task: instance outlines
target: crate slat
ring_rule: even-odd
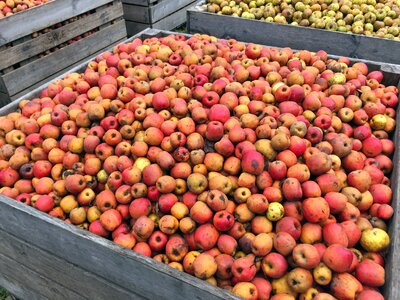
[[[0,278],[0,286],[8,291],[12,291],[14,295],[19,295],[17,296],[21,299],[40,300],[47,300],[48,298],[40,295],[33,290],[26,286],[21,285],[19,281],[12,278],[14,278],[15,277],[6,276],[5,272]],[[18,263],[14,264],[13,263],[13,267],[18,267]],[[4,268],[9,268],[9,266],[4,264]],[[7,298],[7,300],[11,300],[9,299]]]
[[[54,299],[67,300],[74,299],[79,300],[88,299],[66,287],[58,284],[53,281],[53,279],[41,275],[31,269],[25,267],[17,261],[13,260],[6,256],[0,253],[0,270],[1,270],[3,279],[0,279],[0,282],[4,288],[9,289],[9,288],[19,284],[24,283],[23,287],[18,291],[11,290],[14,294],[20,292],[17,296],[23,299],[32,299],[30,293],[26,295],[25,289],[28,289],[34,292],[33,299]]]
[[[127,32],[128,36],[131,36],[137,34],[137,33],[147,29],[147,28],[151,28],[151,25],[147,24],[139,23],[136,22],[126,21]],[[0,85],[1,87],[1,83],[0,81]]]
[[[30,39],[9,49],[4,50],[0,52],[0,70],[13,65],[31,57],[42,53],[88,31],[92,30],[104,24],[122,16],[122,4],[119,2],[111,9],[104,6],[100,8],[97,12],[71,23],[65,25],[52,31]]]
[[[113,41],[122,39],[126,36],[125,31],[125,22],[122,20],[114,24],[107,27],[100,31],[96,32],[89,36],[37,60],[29,64],[19,68],[2,76],[3,81],[6,87],[7,91],[1,90],[11,95],[13,95],[27,88],[41,80],[47,78],[49,75],[66,68],[75,62],[87,57],[99,50],[110,45]],[[14,79],[18,77],[18,81]]]
[[[156,299],[227,299],[238,299],[236,296],[185,273],[181,272],[143,256],[83,230],[47,215],[14,200],[0,196],[0,229],[34,246],[52,253],[59,253],[65,261],[71,264],[78,265],[83,269],[105,279],[110,282],[122,286],[127,292],[131,292],[133,299],[135,294],[139,294],[141,298]],[[52,284],[48,283],[47,291],[51,291]],[[68,287],[74,291],[73,286]],[[5,276],[0,273],[0,277]]]
[[[398,106],[396,110],[396,129],[393,135],[395,147],[395,151],[392,159],[393,161],[393,170],[390,178],[391,180],[391,185],[393,193],[392,198],[393,199],[391,204],[394,210],[394,213],[389,223],[389,233],[391,241],[390,245],[387,251],[387,254],[385,258],[385,284],[383,288],[385,299],[394,300],[400,299],[400,282],[399,278],[400,270],[400,205],[400,184],[399,180],[400,172],[400,149],[399,145],[400,141],[400,106]],[[400,80],[397,85],[400,91]]]
[[[195,1],[193,0],[163,0],[158,3],[152,7],[151,12],[151,22],[154,23],[162,19],[175,12],[180,10],[193,3]]]
[[[146,23],[150,23],[150,16],[149,7],[145,6],[128,5],[124,4],[123,3],[124,15],[125,20],[136,20],[139,22]]]
[[[130,4],[145,6],[148,6],[153,3],[159,1],[157,0],[123,0],[123,3]]]
[[[3,75],[1,75],[0,78],[0,93],[8,94],[7,93],[7,88],[4,81],[3,80]]]
[[[123,1],[124,11],[124,16],[126,21],[147,24],[151,27],[156,23],[166,17],[186,7],[197,0],[162,0],[154,4],[150,4],[149,6],[142,6],[134,4],[128,4],[127,1]]]
[[[389,251],[385,261],[385,286],[383,287],[385,299],[394,300],[400,299],[400,285],[399,281],[400,267],[400,242],[399,238],[400,226],[400,212],[399,214],[400,207],[398,201],[400,196],[398,179],[399,173],[398,167],[399,163],[399,154],[395,153],[396,160],[393,161],[396,166],[392,176],[393,184],[393,194],[395,203],[393,206],[395,212],[392,218],[390,227],[389,228],[389,232],[391,240],[391,244],[388,250]],[[397,124],[400,124],[400,118],[398,114],[397,119]],[[397,133],[397,141],[399,141],[399,133]],[[400,148],[396,147],[396,152],[398,152]]]
[[[87,12],[107,3],[110,3],[114,0],[98,0],[94,1],[80,0],[55,0],[39,6],[34,7],[25,11],[16,14],[9,17],[4,18],[0,20],[0,46],[6,44],[24,36],[48,27],[83,13]],[[30,26],[26,26],[28,21]]]
[[[48,251],[40,249],[23,241],[18,238],[0,230],[0,239],[2,242],[2,254],[12,260],[17,261],[26,268],[34,270],[39,274],[46,277],[51,278],[57,283],[66,287],[73,286],[75,291],[87,298],[92,299],[110,299],[111,295],[120,299],[127,299],[133,295],[129,294],[120,287],[92,274],[83,269],[78,265],[73,265],[65,261],[59,257],[63,253],[49,253]],[[60,273],[59,270],[65,270],[65,272]]]
[[[161,1],[149,6],[143,6],[131,4],[126,4],[126,1],[123,2],[124,12],[124,18],[128,21],[148,24],[152,25],[158,21],[179,10],[194,2],[196,0],[161,0]]]
[[[198,1],[192,1],[191,3],[177,11],[162,19],[158,21],[153,24],[148,24],[126,20],[128,36],[130,36],[142,31],[147,28],[151,28],[163,30],[171,30],[185,23],[186,21],[186,16],[188,9],[189,9],[198,3]]]

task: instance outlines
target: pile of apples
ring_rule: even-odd
[[[360,299],[384,299],[379,290],[385,283],[384,254],[390,243],[386,222],[393,214],[391,189],[389,176],[393,167],[392,156],[395,146],[390,137],[395,128],[398,88],[382,84],[383,74],[379,71],[369,72],[367,65],[361,62],[351,64],[348,58],[329,59],[326,52],[293,51],[288,48],[278,49],[202,35],[191,36],[171,35],[164,37],[133,40],[99,56],[89,64],[83,73],[73,73],[51,84],[35,99],[20,101],[19,110],[0,118],[0,192],[5,195],[144,255],[230,291],[246,299]]]
[[[0,19],[14,14],[15,13],[37,6],[41,5],[45,3],[49,2],[49,0],[1,0],[0,3]]]

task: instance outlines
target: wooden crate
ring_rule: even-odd
[[[85,60],[92,55],[103,52],[112,45],[126,38],[126,28],[122,18],[123,13],[121,0],[78,1],[66,0],[56,0],[0,20],[0,32],[2,32],[0,40],[0,104],[8,103],[38,86],[63,73],[72,66]],[[91,30],[96,32],[51,53],[45,53],[55,48],[78,36],[83,35]],[[57,24],[51,31],[39,34],[35,34]],[[78,16],[76,20],[68,23],[64,21]],[[29,26],[25,25],[29,19]]]
[[[394,64],[400,64],[400,41],[347,33],[291,25],[247,19],[225,15],[216,14],[207,12],[205,6],[200,4],[200,5],[188,10],[187,28],[189,33],[203,33],[213,35],[220,38],[232,38],[246,42],[251,42],[278,47],[290,47],[294,49],[305,49],[313,51],[324,50],[328,53],[336,55],[382,62]]]
[[[124,0],[123,3],[136,5],[145,6],[149,6],[154,3],[158,1],[159,0]]]
[[[124,9],[124,16],[127,26],[128,36],[131,36],[147,28],[152,28],[166,30],[171,30],[181,25],[186,22],[186,11],[197,4],[197,0],[163,0],[159,1],[149,0],[122,0]]]
[[[126,249],[108,240],[99,237],[9,198],[0,195],[0,285],[21,299],[183,299],[239,299],[233,295],[185,273],[177,271],[165,265]],[[394,300],[400,299],[400,282],[398,278],[400,271],[400,237],[400,209],[399,204],[400,188],[398,183],[400,154],[398,146],[393,156],[394,166],[392,177],[394,215],[389,225],[389,229],[392,241],[386,257],[386,285],[384,289],[385,299]],[[365,61],[371,70],[381,70],[384,74],[384,84],[397,85],[400,89],[400,66]],[[36,97],[48,85],[46,84],[0,109],[0,116],[17,110],[19,101]],[[130,39],[169,35],[172,32],[148,29]],[[82,72],[90,61],[89,60],[67,72]],[[400,126],[397,126],[393,137],[397,146],[400,134]],[[397,121],[400,125],[400,108],[397,108]],[[353,58],[352,62],[360,61]]]
[[[226,299],[239,300],[236,296],[185,273],[178,271],[160,263],[119,246],[112,242],[42,213],[32,208],[0,195],[0,285],[20,299],[67,299],[135,299]],[[37,97],[42,89],[46,88],[48,83],[34,90],[0,109],[0,116],[16,110],[20,101]],[[137,37],[144,38],[164,35],[160,31],[149,29],[126,41],[132,40]],[[82,72],[91,60],[89,59],[57,78],[62,78],[67,74],[73,72]]]

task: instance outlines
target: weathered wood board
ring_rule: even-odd
[[[0,47],[19,38],[51,26],[57,23],[61,22],[70,18],[97,8],[105,4],[113,2],[113,0],[98,0],[94,1],[80,0],[55,0],[47,3],[16,14],[10,17],[7,17],[0,20]],[[29,22],[29,26],[25,25]]]
[[[149,6],[143,6],[128,4],[123,0],[124,14],[124,18],[129,21],[139,22],[140,23],[153,24],[158,21],[162,19],[188,5],[194,2],[194,0],[162,0],[156,3]]]
[[[128,36],[131,36],[147,28],[151,28],[163,30],[171,30],[185,23],[187,18],[187,11],[198,3],[198,1],[191,1],[190,4],[184,7],[162,19],[152,24],[142,23],[135,21],[126,20],[126,24],[127,28]]]
[[[123,0],[123,3],[130,4],[138,5],[143,6],[148,6],[153,3],[159,1],[157,0]]]
[[[108,7],[103,6],[94,13],[76,21],[65,25],[59,28],[31,39],[7,49],[0,51],[0,70],[4,69],[29,58],[42,53],[58,45],[76,37],[77,36],[121,17],[120,4],[117,4],[114,9],[108,10]]]
[[[0,237],[4,240],[0,246],[0,268],[8,271],[0,273],[0,283],[12,293],[23,299],[28,299],[24,289],[30,290],[35,294],[51,299],[109,299],[113,297],[121,299],[237,299],[234,295],[189,275],[152,260],[97,236],[42,213],[32,208],[0,195]],[[81,274],[77,279],[73,274]],[[96,293],[96,297],[89,297]]]

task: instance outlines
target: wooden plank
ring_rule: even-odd
[[[194,2],[194,0],[163,0],[161,1],[155,5],[150,7],[150,16],[151,22],[152,24],[168,16],[173,13],[178,11]]]
[[[153,25],[153,28],[165,30],[171,30],[185,23],[186,21],[187,11],[194,6],[195,6],[198,1],[192,1],[190,4],[184,7],[178,11],[163,19],[157,22]]]
[[[386,78],[384,83],[387,85],[394,85],[398,87],[400,91],[399,77],[400,71],[400,65],[386,64],[382,64],[381,70]]]
[[[126,20],[126,24],[127,32],[128,36],[130,37],[148,28],[151,28],[151,25],[142,23],[134,22]]]
[[[114,0],[98,0],[94,1],[82,0],[56,0],[30,9],[6,18],[0,19],[0,45],[6,44],[19,38],[24,36],[51,26],[55,24],[66,20],[70,18],[81,14],[113,1]],[[28,20],[30,26],[26,26]]]
[[[163,30],[171,30],[185,23],[186,21],[186,16],[188,9],[192,8],[197,2],[192,0],[190,4],[182,8],[176,12],[168,16],[153,24],[145,24],[137,22],[126,21],[128,36],[131,36],[147,28],[153,28]]]
[[[148,28],[143,31],[138,33],[136,36],[140,37],[141,39],[145,39],[155,37],[164,37],[172,34],[176,34],[176,32],[151,28]],[[188,36],[189,37],[191,35],[186,34],[186,36]]]
[[[203,33],[212,35],[222,38],[233,38],[245,42],[252,42],[271,46],[284,47],[289,47],[297,49],[305,49],[313,51],[324,50],[328,53],[333,54],[350,57],[390,63],[395,64],[400,64],[400,43],[399,41],[366,36],[312,28],[267,22],[256,20],[252,20],[223,15],[219,15],[205,12],[203,7],[197,7],[188,11],[188,31],[191,33]]]
[[[126,4],[123,4],[124,16],[125,20],[132,21],[149,24],[151,23],[150,14],[150,8],[147,6],[142,6]]]
[[[0,52],[0,70],[13,65],[31,57],[42,53],[88,31],[96,28],[103,24],[107,23],[123,15],[122,5],[120,1],[111,6],[112,7],[103,6],[94,13],[76,21],[65,25],[59,28],[47,33],[31,39],[21,44],[13,46],[12,48],[6,49]]]
[[[400,298],[400,282],[399,278],[400,270],[400,195],[400,184],[399,180],[400,172],[400,150],[399,146],[400,138],[400,108],[398,105],[396,112],[396,129],[393,135],[394,142],[396,146],[393,158],[393,171],[391,175],[391,185],[393,193],[392,198],[393,199],[391,204],[394,210],[394,213],[389,223],[389,233],[391,241],[385,260],[385,284],[383,288],[385,299],[395,300]],[[391,67],[387,68],[382,68],[387,72],[393,71]],[[394,75],[391,81],[395,81],[399,77]],[[397,81],[397,84],[393,83],[395,85],[400,89],[400,81]],[[385,77],[391,77],[391,73],[387,73],[390,75]]]
[[[399,178],[399,166],[400,160],[399,147],[397,146],[394,155],[394,165],[395,167],[391,177],[392,181],[393,197],[392,205],[394,209],[394,214],[390,222],[389,231],[391,242],[385,262],[385,271],[386,269],[384,291],[385,299],[400,299],[400,282],[399,278],[400,270],[400,220],[400,212],[399,199],[400,195]],[[398,111],[396,120],[397,124],[395,139],[395,144],[398,145],[400,135],[399,130],[400,114],[398,109]]]
[[[153,25],[158,21],[194,2],[194,0],[163,0],[153,5],[148,6],[143,6],[127,4],[123,4],[124,10],[124,16],[127,21],[142,23]]]
[[[71,264],[78,265],[82,268],[103,278],[112,283],[121,285],[128,291],[139,294],[142,298],[157,299],[238,299],[236,296],[222,289],[213,286],[203,281],[136,253],[74,226],[40,212],[33,208],[6,197],[0,195],[0,229],[34,246],[52,253],[57,253],[66,261]]]
[[[0,278],[0,286],[8,291],[13,292],[14,296],[19,298],[20,299],[40,300],[45,299],[49,299],[42,296],[42,297],[36,293],[31,291],[26,288],[26,286],[20,284],[18,280],[12,279],[8,276],[5,275],[7,274],[3,274]],[[18,269],[18,263],[13,264],[13,268],[17,267]],[[7,299],[5,300],[13,300],[17,298],[15,298]]]
[[[4,93],[7,94],[7,89],[5,83],[3,79],[4,73],[2,75],[0,72],[0,93]]]
[[[123,20],[122,20],[89,36],[50,54],[31,63],[4,75],[3,78],[7,90],[6,92],[11,96],[21,91],[46,78],[50,75],[63,69],[80,60],[113,43],[114,41],[119,40],[126,36],[126,28]],[[16,77],[20,80],[15,80]]]
[[[7,94],[0,92],[0,107],[2,107],[9,103],[11,100],[8,94]]]
[[[72,265],[56,255],[42,250],[15,237],[1,230],[0,229],[1,250],[1,254],[13,260],[18,262],[25,267],[29,269],[34,270],[40,275],[50,278],[55,282],[77,292],[80,295],[92,299],[109,299],[112,297],[117,297],[117,299],[128,299],[131,295],[118,286],[109,282],[104,279],[84,270],[78,266]]]
[[[123,3],[127,4],[131,4],[144,6],[148,6],[153,3],[159,1],[157,0],[122,0]]]
[[[11,292],[18,297],[24,299],[63,299],[68,300],[72,299],[76,300],[85,299],[89,299],[82,296],[71,290],[67,287],[57,284],[50,278],[39,274],[33,270],[25,267],[18,262],[9,258],[1,253],[0,254],[0,268],[1,272],[0,277],[0,283]],[[22,288],[12,289],[18,285],[24,287]],[[27,290],[32,291],[27,293]]]

